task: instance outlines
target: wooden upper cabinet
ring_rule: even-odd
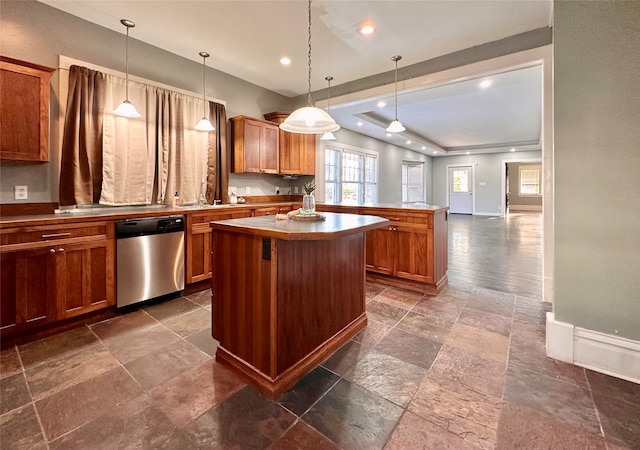
[[[287,132],[279,129],[279,148],[280,174],[303,175],[315,175],[315,156],[316,136],[313,134],[300,134]],[[289,116],[290,112],[274,112],[264,115],[265,119],[278,124],[282,123]]]
[[[50,76],[55,69],[20,61],[5,57],[0,57],[0,159],[6,160],[29,161],[41,162],[49,160],[49,117],[50,95]]]
[[[231,117],[233,159],[233,173],[259,173],[278,174],[278,160],[279,138],[278,127],[273,123],[244,116]]]

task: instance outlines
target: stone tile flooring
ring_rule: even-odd
[[[157,449],[235,448],[240,449],[373,449],[466,448],[640,449],[640,385],[635,384],[552,360],[545,356],[544,316],[550,306],[537,300],[494,290],[449,287],[435,298],[370,283],[367,287],[369,326],[278,400],[271,402],[215,361],[216,342],[211,338],[210,290],[152,305],[115,318],[0,352],[0,448],[5,449]]]

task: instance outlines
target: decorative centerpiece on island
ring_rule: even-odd
[[[316,187],[316,185],[310,182],[306,182],[303,187],[305,194],[303,197],[302,214],[314,214],[316,210],[315,202],[315,198],[313,194]]]

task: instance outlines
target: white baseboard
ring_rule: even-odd
[[[509,205],[509,210],[510,212],[521,211],[542,212],[542,205]]]
[[[546,334],[547,356],[556,359],[592,370],[640,384],[640,342],[581,328],[567,323],[556,321],[554,313],[548,311]]]
[[[495,213],[489,212],[474,212],[473,215],[480,216],[501,216],[504,215],[500,212]]]

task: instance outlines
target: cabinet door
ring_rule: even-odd
[[[316,139],[316,135],[308,135],[300,135],[300,150],[299,150],[301,157],[301,175],[315,175],[315,155]]]
[[[279,127],[263,124],[262,129],[262,142],[260,156],[260,167],[262,173],[268,173],[277,174],[279,166],[278,163],[279,141]]]
[[[113,239],[54,247],[55,253],[58,301],[57,302],[58,310],[57,315],[59,320],[110,306],[115,303],[114,281],[115,283],[115,263],[114,259],[115,251],[114,239]]]
[[[396,271],[395,275],[398,277],[421,282],[432,283],[434,278],[433,275],[433,230],[423,227],[397,226],[395,231],[397,238],[397,250]]]
[[[212,231],[208,224],[205,226],[195,227],[187,233],[186,272],[186,283],[192,283],[208,279],[212,277],[211,256],[211,245]]]
[[[50,88],[50,73],[53,69],[22,62],[3,57],[0,63],[0,159],[27,161],[49,161],[49,110]]]
[[[34,326],[50,322],[56,320],[56,280],[55,259],[51,248],[42,248],[33,250],[10,252],[0,254],[0,329],[2,334],[11,333]]]
[[[393,272],[395,234],[391,227],[385,227],[385,228],[373,230],[366,233],[366,269],[372,271],[387,274],[392,274]]]
[[[249,120],[244,120],[243,153],[243,171],[250,173],[260,173],[261,169],[261,156],[262,124]]]

